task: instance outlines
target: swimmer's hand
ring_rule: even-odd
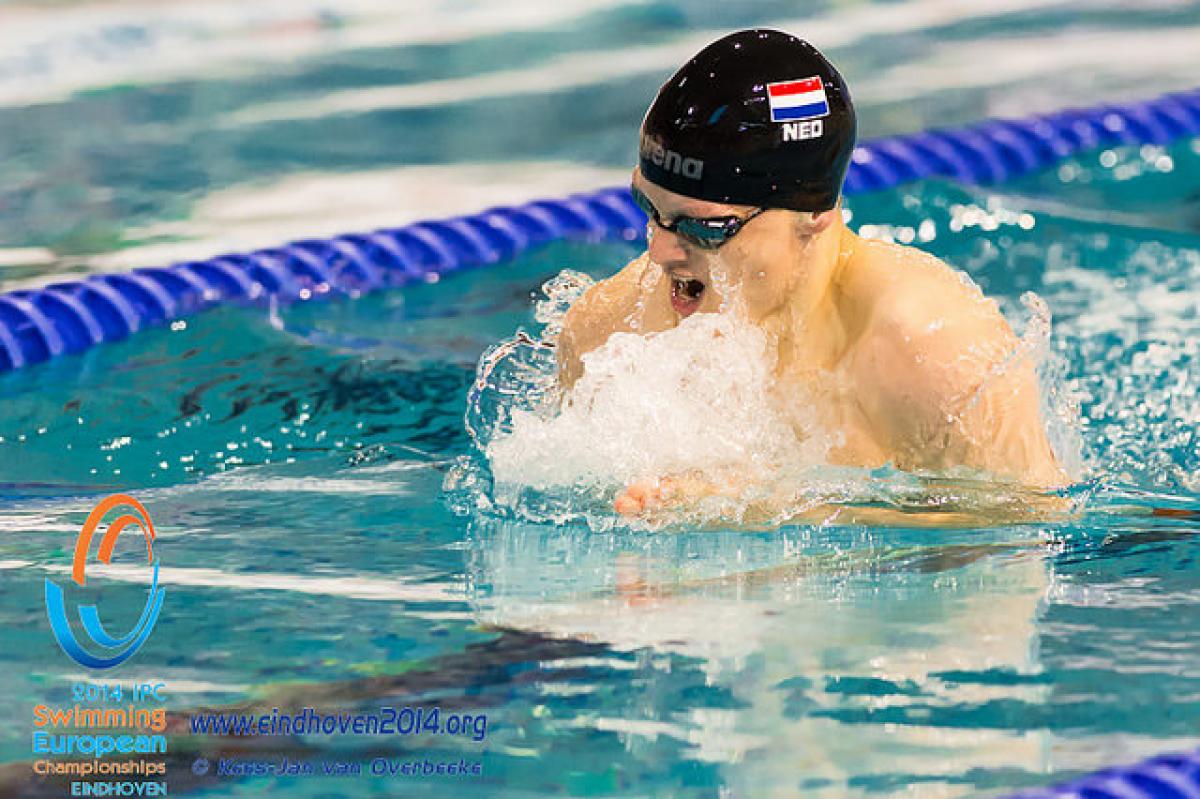
[[[614,508],[617,513],[629,517],[652,518],[664,512],[686,510],[702,500],[713,498],[738,500],[746,486],[745,481],[733,474],[726,474],[714,479],[695,472],[687,472],[676,475],[638,481],[629,485],[618,494],[614,502]]]
[[[767,529],[788,520],[810,517],[815,522],[824,521],[831,511],[827,506],[802,503],[795,494],[778,485],[761,485],[746,472],[730,467],[715,472],[695,470],[667,476],[633,482],[617,495],[614,501],[614,510],[627,519],[646,522],[655,527],[667,523],[685,521],[691,525],[712,526],[732,525],[746,529]]]
[[[614,501],[614,508],[617,513],[624,516],[636,516],[662,509],[670,503],[677,501],[677,480],[668,477],[655,480],[643,480],[629,485],[619,493]]]
[[[684,521],[700,527],[733,525],[743,529],[769,529],[785,521],[806,519],[815,523],[827,521],[833,509],[825,505],[806,504],[782,486],[762,486],[746,472],[730,467],[714,473],[693,471],[630,483],[614,500],[614,510],[628,520],[636,519],[656,527],[668,523]]]

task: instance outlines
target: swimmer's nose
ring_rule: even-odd
[[[648,250],[651,260],[662,266],[683,262],[687,260],[688,254],[683,244],[677,235],[651,222]]]

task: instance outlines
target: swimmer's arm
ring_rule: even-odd
[[[902,528],[966,528],[1065,520],[1071,512],[1071,504],[1063,498],[1034,491],[1017,491],[999,495],[989,491],[983,494],[979,506],[972,506],[973,487],[967,483],[943,485],[940,490],[931,485],[929,499],[912,508],[813,502],[780,484],[771,495],[749,497],[754,487],[750,480],[729,472],[714,480],[695,473],[684,474],[633,483],[617,494],[613,507],[619,514],[653,524],[678,522],[696,509],[699,503],[728,500],[727,512],[708,517],[705,523],[723,530],[731,523],[746,529],[773,529],[784,523],[799,523],[820,526],[839,525]]]
[[[896,465],[903,469],[940,471],[957,467],[975,469],[1034,488],[1057,488],[1069,482],[1048,441],[1040,407],[1040,393],[1032,355],[1025,350],[993,304],[965,300],[957,309],[952,306],[934,313],[917,305],[890,314],[885,323],[891,328],[874,337],[861,365],[876,372],[879,395],[867,400],[892,452],[898,454]]]

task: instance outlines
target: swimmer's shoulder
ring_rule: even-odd
[[[965,274],[917,248],[877,241],[863,241],[856,270],[848,285],[853,300],[861,303],[859,335],[853,347],[852,367],[861,383],[873,387],[867,402],[876,418],[925,427],[936,424],[938,415],[975,389],[993,367],[1010,355],[1018,342],[996,305]]]
[[[630,262],[615,274],[592,285],[584,293],[569,309],[566,319],[567,324],[574,322],[576,326],[590,325],[597,322],[614,323],[624,318],[636,301],[639,287],[647,266],[647,261],[644,255]]]
[[[1032,361],[1014,358],[1021,344],[995,302],[962,272],[915,248],[881,242],[865,242],[856,278],[860,301],[872,303],[869,324],[860,338],[852,361],[856,380],[872,389],[861,394],[861,405],[867,417],[875,423],[888,447],[900,454],[895,462],[903,468],[930,468],[963,465],[1039,487],[1061,486],[1067,479],[1046,438],[1040,414],[1037,379]]]
[[[856,242],[844,289],[851,304],[857,308],[864,334],[884,336],[893,342],[906,342],[921,332],[944,330],[948,336],[960,336],[978,340],[978,336],[1007,338],[1012,333],[994,300],[987,298],[979,287],[966,273],[951,266],[935,256],[918,248],[889,242],[859,238]]]
[[[615,332],[627,332],[631,330],[630,319],[636,309],[641,285],[648,267],[648,259],[643,255],[633,260],[615,274],[592,285],[570,307],[564,319],[563,328],[557,344],[557,356],[561,380],[569,387],[577,380],[582,371],[581,359],[585,354],[602,345]]]

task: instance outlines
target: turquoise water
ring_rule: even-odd
[[[852,223],[861,233],[913,242],[965,270],[1022,325],[1021,294],[1034,290],[1054,312],[1052,385],[1079,405],[1084,475],[1072,492],[1084,509],[1073,522],[938,530],[795,526],[769,532],[601,530],[468,510],[442,490],[446,474],[472,449],[462,421],[479,354],[532,321],[539,286],[566,267],[603,277],[639,251],[633,243],[555,244],[511,264],[348,302],[215,311],[68,359],[0,377],[0,660],[10,677],[0,691],[3,794],[23,780],[34,703],[66,703],[71,681],[83,676],[56,647],[44,618],[43,580],[67,565],[78,528],[97,499],[119,489],[141,498],[156,522],[168,598],[151,641],[115,674],[123,681],[166,680],[173,710],[230,705],[282,690],[329,708],[424,703],[489,715],[487,739],[309,740],[267,750],[310,757],[392,754],[483,758],[483,789],[502,796],[976,794],[1046,784],[1108,764],[1200,744],[1200,613],[1195,520],[1139,515],[1132,507],[1200,508],[1200,315],[1200,141],[1093,153],[1015,184],[982,190],[933,181],[851,201]],[[529,31],[315,57],[264,76],[201,76],[82,92],[0,115],[25,128],[26,144],[0,139],[54,190],[6,196],[0,221],[6,246],[45,250],[4,273],[9,282],[98,267],[149,244],[137,232],[200,218],[204,192],[242,181],[261,187],[284,174],[387,167],[422,160],[409,149],[462,148],[428,157],[456,170],[468,160],[543,159],[617,170],[633,158],[631,134],[656,74],[520,97],[488,143],[445,136],[484,112],[468,106],[341,114],[310,121],[288,140],[255,127],[233,142],[204,133],[212,118],[271,99],[308,98],[322,89],[419,82],[437,74],[478,75],[501,54],[509,66],[535,66],[566,48],[599,50],[635,30],[650,44],[673,32],[775,19],[787,10],[764,4],[714,20],[673,6],[628,4]],[[1129,16],[1096,4],[1068,18],[1070,3],[875,34],[875,48],[842,50],[852,84],[890,69],[916,71],[965,48],[1067,28],[1063,46],[1124,31],[1132,37],[1190,29],[1200,18],[1194,6],[1170,5]],[[172,793],[330,796],[435,791],[480,796],[479,780],[428,779],[423,787],[384,778],[193,778],[191,759],[221,746],[178,736],[172,743]],[[864,100],[868,134],[918,127],[950,107],[965,120],[1005,105],[1010,83],[929,90],[915,111]],[[135,546],[123,539],[115,570],[93,579],[113,629],[136,618],[143,600]],[[594,116],[553,123],[591,133],[540,142],[520,119],[586,98]],[[49,135],[73,140],[94,178],[48,171]],[[226,241],[206,227],[179,223],[170,235],[198,249]],[[1070,63],[1061,69],[1065,97],[1100,90]],[[62,123],[103,117],[141,141]],[[1164,55],[1148,67],[1170,88],[1174,64]],[[852,13],[832,3],[815,14]]]

